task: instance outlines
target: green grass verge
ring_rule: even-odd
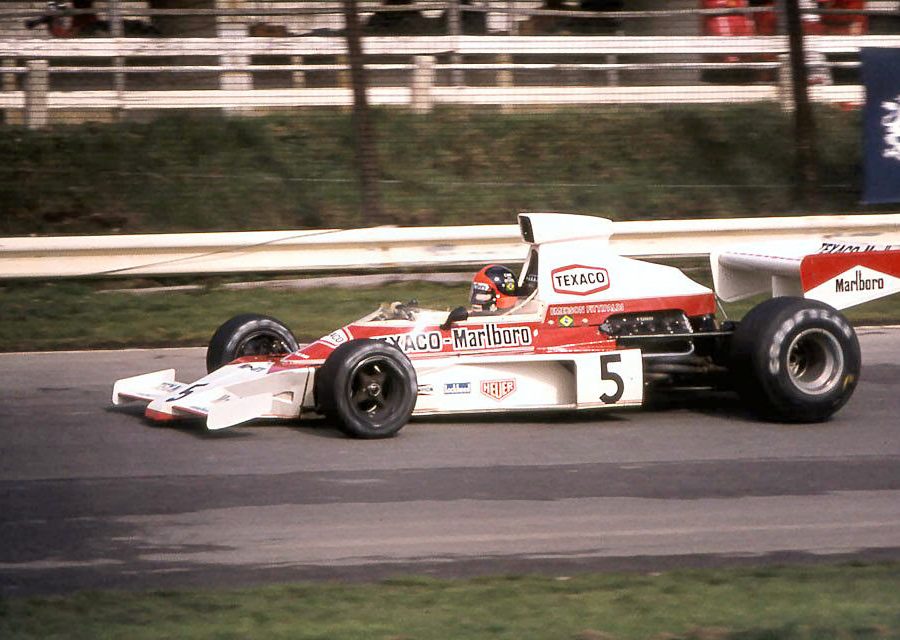
[[[136,347],[205,346],[212,333],[222,322],[239,313],[254,312],[275,316],[292,328],[301,341],[313,340],[370,312],[384,302],[418,299],[422,306],[441,310],[468,303],[468,285],[462,282],[450,285],[410,282],[371,288],[324,288],[301,290],[254,289],[228,290],[212,285],[200,290],[136,294],[108,292],[102,289],[109,283],[87,282],[58,282],[45,284],[23,283],[0,285],[0,351],[17,351]],[[896,323],[900,317],[900,300],[896,296],[847,310],[846,314],[855,325]],[[725,306],[729,318],[739,319],[758,299]],[[693,275],[703,281],[707,278],[701,273]]]
[[[859,211],[860,114],[822,107],[818,112],[821,187],[819,201],[805,210],[792,204],[792,119],[775,104],[752,105],[597,106],[505,113],[492,109],[443,108],[422,116],[392,109],[375,111],[386,221],[404,225],[509,223],[518,210],[536,210],[594,214],[620,219],[741,216]],[[163,116],[151,122],[63,126],[37,131],[0,125],[0,235],[124,232],[163,232],[369,226],[360,216],[350,114],[338,111],[299,110],[293,114],[248,118],[180,114]],[[866,206],[865,211],[889,210]]]
[[[900,638],[900,567],[895,564],[864,566],[824,566],[784,568],[697,570],[648,575],[624,574],[579,575],[567,578],[537,577],[502,577],[449,581],[421,578],[394,579],[374,584],[345,585],[333,584],[276,586],[230,591],[123,593],[84,593],[63,597],[0,600],[0,636],[6,639],[47,638],[215,638],[220,639],[257,638],[395,640],[497,639],[610,640],[627,639],[688,640],[849,640]]]
[[[275,316],[290,326],[301,340],[316,339],[374,310],[383,302],[416,299],[424,306],[441,309],[467,303],[468,288],[464,283],[451,286],[422,283],[401,283],[375,288],[327,288],[293,291],[263,289],[229,290],[212,287],[196,291],[140,294],[104,292],[97,283],[62,282],[47,284],[20,284],[0,286],[0,350],[4,351],[167,346],[205,346],[213,332],[222,322],[239,313],[253,312]]]

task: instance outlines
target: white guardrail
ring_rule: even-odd
[[[257,272],[327,272],[399,269],[427,270],[439,267],[481,265],[491,261],[515,263],[523,260],[526,252],[516,225],[407,228],[381,227],[352,230],[321,230],[221,233],[124,235],[117,236],[0,238],[0,279],[172,275],[196,275]],[[611,244],[616,253],[637,257],[679,257],[702,256],[727,245],[817,237],[850,239],[875,244],[900,244],[900,214],[857,215],[614,222]]]
[[[346,65],[318,64],[324,57],[346,56],[346,43],[343,37],[284,37],[20,39],[0,40],[0,67],[6,76],[25,75],[22,89],[0,91],[0,109],[40,111],[42,115],[26,119],[31,126],[43,126],[47,111],[79,109],[172,109],[217,108],[231,109],[352,105],[352,92],[348,86],[254,89],[252,71],[279,69],[301,75],[307,72],[333,71]],[[629,82],[620,87],[614,79],[601,86],[560,85],[551,81],[547,86],[513,85],[511,71],[538,68],[539,64],[512,63],[513,56],[568,57],[569,63],[545,63],[546,70],[564,69],[604,70],[612,76],[637,69],[655,69],[658,73],[694,71],[722,64],[721,56],[783,56],[789,50],[786,36],[747,37],[679,36],[423,36],[367,37],[364,44],[367,55],[393,58],[398,62],[380,67],[407,71],[405,80],[393,79],[394,86],[371,86],[369,92],[370,103],[381,106],[409,106],[425,112],[435,104],[498,105],[756,102],[783,100],[784,88],[775,80],[768,84],[708,85],[696,80],[677,83],[662,81],[644,86]],[[138,90],[134,87],[99,90],[48,91],[48,74],[72,73],[59,61],[108,59],[113,66],[76,68],[82,72],[132,74],[150,71],[132,62],[147,57],[172,60],[175,64],[153,66],[153,72],[179,73],[202,70],[219,72],[219,89]],[[899,35],[808,36],[806,46],[818,53],[855,56],[862,47],[900,47]],[[810,99],[819,102],[860,103],[865,98],[860,85],[813,86]],[[495,86],[440,85],[436,70],[495,71]],[[179,57],[216,57],[220,64],[191,68],[178,63]],[[251,65],[253,56],[286,56],[296,64]],[[746,61],[729,65],[774,68],[780,63],[773,60],[766,63]],[[450,53],[459,60],[437,65],[434,57]],[[585,57],[604,55],[607,63],[585,63]],[[640,57],[642,61],[618,62],[617,56]],[[470,62],[487,57],[494,61]]]
[[[732,37],[728,36],[620,36],[570,35],[524,36],[490,35],[486,36],[366,36],[364,43],[365,54],[377,56],[439,55],[453,52],[462,55],[660,55],[687,54],[706,55],[787,53],[789,49],[787,36]],[[0,40],[0,57],[34,59],[208,56],[332,56],[347,55],[346,38],[317,36],[295,37],[266,37],[224,36],[211,38],[101,38],[59,39],[33,38]],[[900,47],[900,35],[861,35],[857,36],[809,36],[804,39],[809,48],[825,54],[854,54],[864,47]]]

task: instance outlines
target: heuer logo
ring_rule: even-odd
[[[516,383],[515,379],[506,379],[502,380],[496,380],[482,381],[481,386],[481,390],[483,394],[498,401],[500,401],[512,394],[516,389]]]
[[[605,268],[581,265],[570,265],[550,271],[554,291],[558,293],[576,295],[589,295],[609,288],[610,284],[608,273]]]

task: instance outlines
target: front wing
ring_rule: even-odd
[[[112,402],[116,405],[131,401],[147,401],[146,416],[161,421],[193,416],[206,418],[207,429],[217,430],[259,418],[280,418],[287,419],[299,417],[303,406],[312,406],[312,369],[306,367],[269,373],[272,362],[229,364],[191,384],[175,382],[173,368],[119,380],[113,385]]]

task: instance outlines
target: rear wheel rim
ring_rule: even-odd
[[[839,384],[844,368],[844,355],[840,344],[834,334],[819,328],[810,328],[799,333],[791,342],[787,352],[787,371],[793,385],[803,392],[810,395],[822,395],[830,392]]]

